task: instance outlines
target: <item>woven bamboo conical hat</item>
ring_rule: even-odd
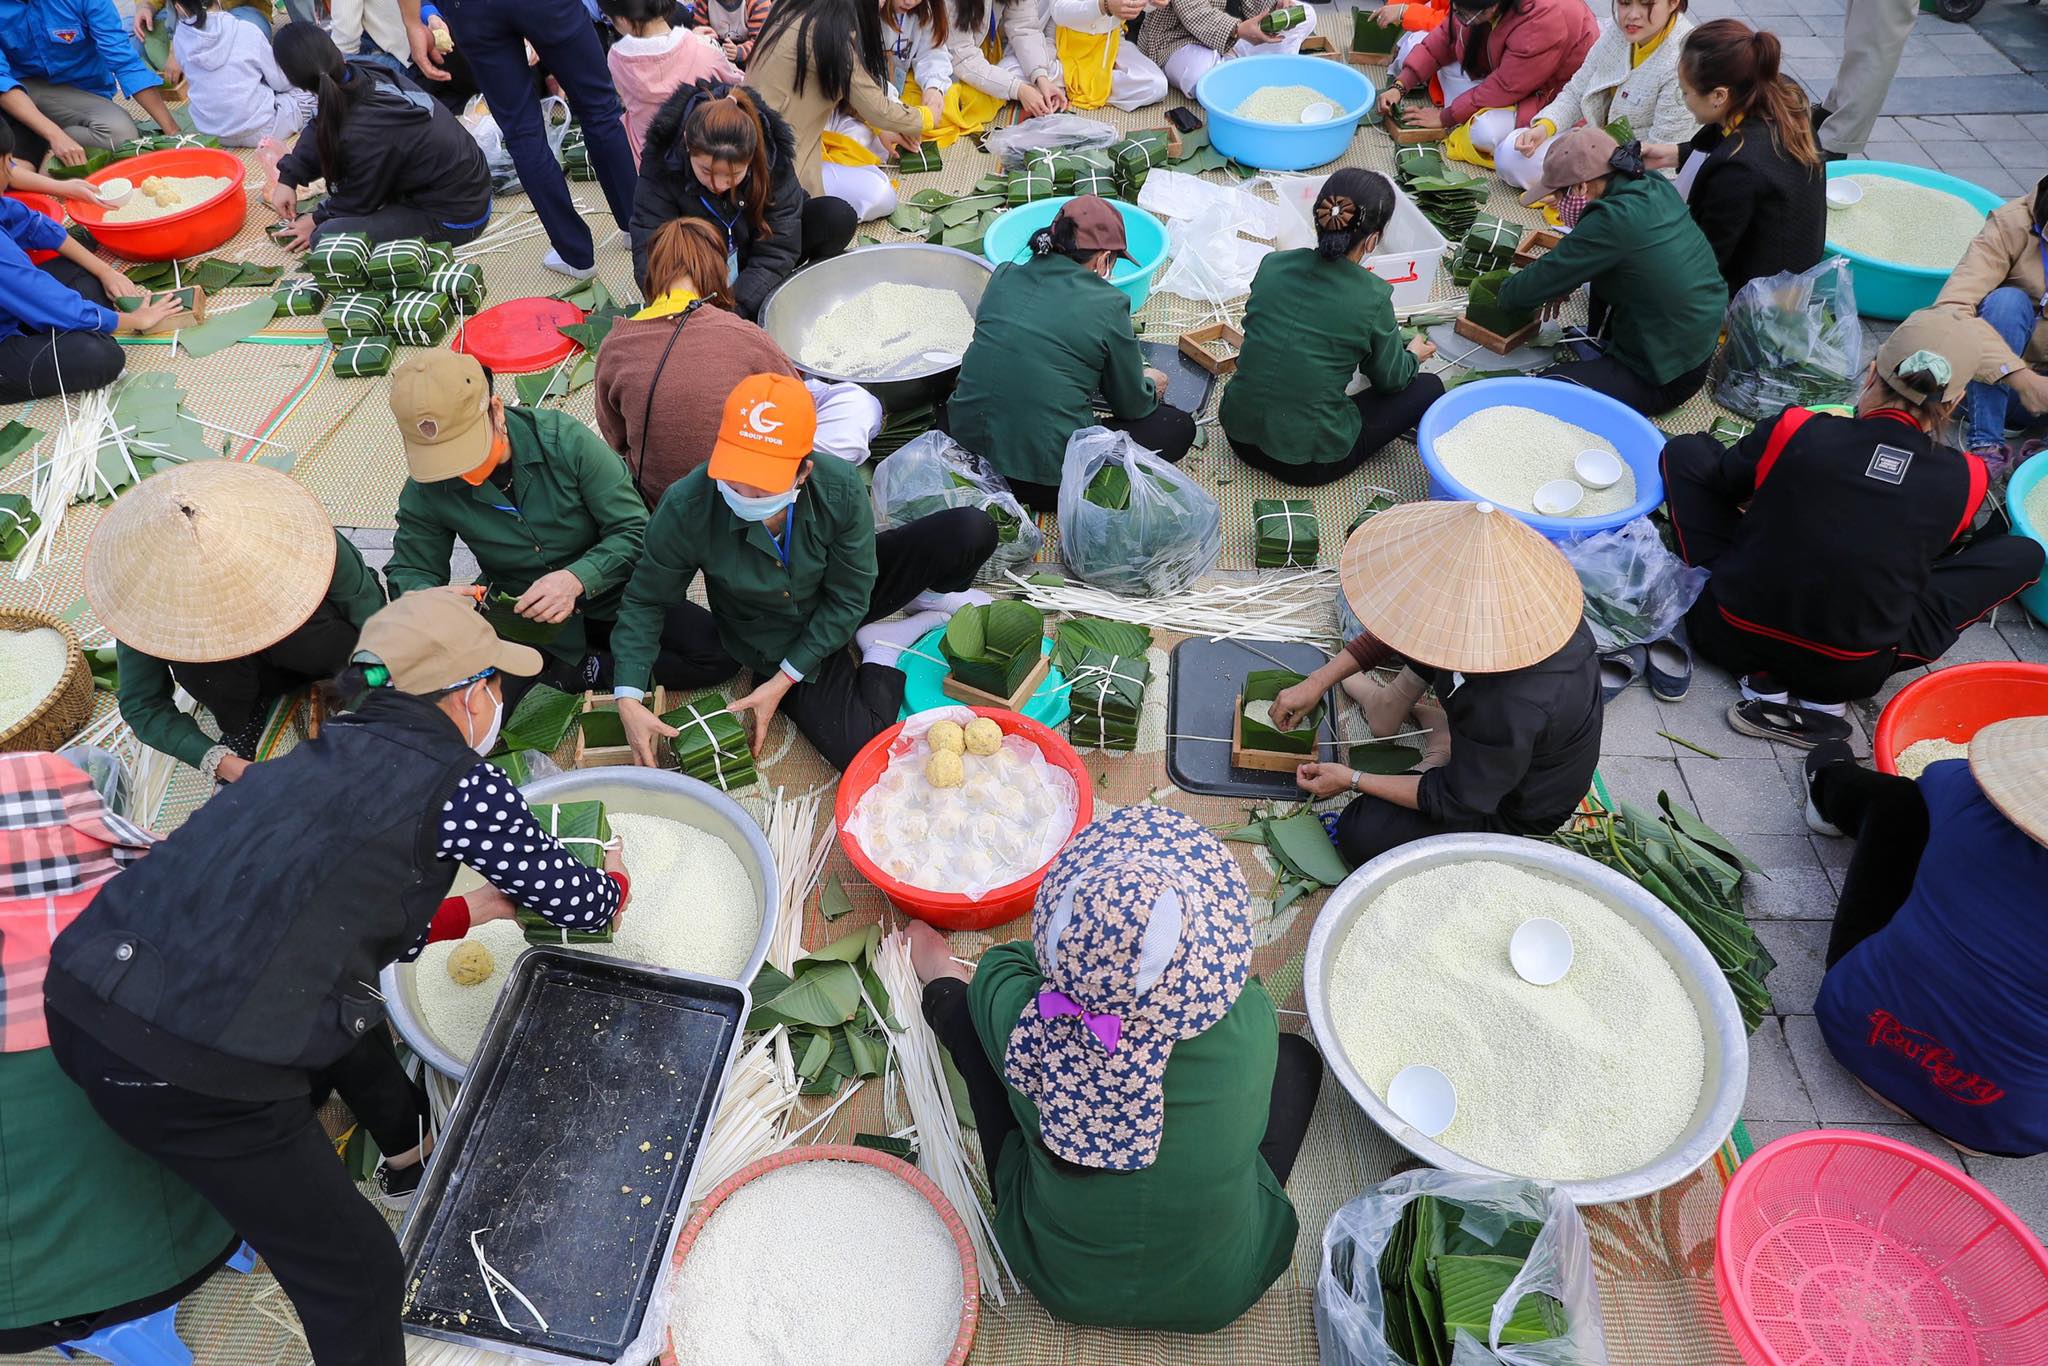
[[[1583,616],[1582,586],[1570,563],[1552,542],[1505,511],[1486,503],[1434,501],[1395,507],[1374,515],[1349,538],[1341,559],[1341,586],[1352,610],[1371,633],[1411,661],[1463,672],[1496,673],[1533,665],[1554,653],[1570,639]]]
[[[118,499],[100,520],[87,547],[84,570],[87,596],[101,623],[124,645],[175,663],[207,663],[244,657],[277,643],[307,621],[329,591],[336,559],[335,533],[316,497],[288,476],[264,467],[227,460],[192,462],[152,476]]]
[[[1968,745],[1968,761],[1973,776],[1990,801],[2016,826],[2041,843],[2048,844],[2048,715],[2006,719],[1979,730]]]

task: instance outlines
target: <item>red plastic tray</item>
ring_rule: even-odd
[[[450,346],[454,351],[472,356],[495,374],[519,374],[535,372],[555,366],[579,349],[579,344],[559,331],[562,326],[583,323],[586,313],[574,305],[558,299],[535,297],[505,301],[472,316],[459,328]]]

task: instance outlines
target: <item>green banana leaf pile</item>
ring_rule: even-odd
[[[1405,1206],[1377,1266],[1383,1305],[1382,1330],[1390,1348],[1413,1366],[1449,1366],[1463,1333],[1482,1346],[1489,1341],[1493,1309],[1526,1262],[1543,1228],[1533,1219],[1504,1223],[1498,1211],[1468,1207],[1463,1202],[1422,1194]],[[1536,1343],[1563,1336],[1569,1329],[1563,1304],[1547,1294],[1533,1293],[1523,1296],[1501,1333],[1501,1345]],[[1356,1249],[1347,1243],[1348,1261],[1356,1260]]]
[[[966,686],[999,697],[1010,697],[1040,660],[1045,623],[1043,611],[1016,599],[1003,599],[987,604],[970,605],[954,612],[939,645],[952,676]]]
[[[745,1027],[750,1032],[786,1025],[803,1095],[832,1095],[847,1081],[881,1076],[888,1060],[888,1042],[883,1027],[899,1028],[889,997],[874,970],[874,957],[881,940],[881,927],[872,924],[796,961],[789,974],[764,964],[750,986],[754,1006]]]

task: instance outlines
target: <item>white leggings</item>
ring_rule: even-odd
[[[1470,123],[1472,145],[1482,153],[1492,154],[1514,132],[1516,115],[1514,109],[1491,109],[1473,117]],[[1446,106],[1478,85],[1479,81],[1467,75],[1457,63],[1439,68],[1437,78],[1443,92]]]
[[[1493,151],[1496,170],[1501,179],[1518,188],[1527,189],[1536,185],[1550,145],[1554,139],[1546,138],[1532,153],[1524,154],[1516,149],[1514,142],[1524,130],[1518,129],[1511,135],[1500,140]]]
[[[1199,42],[1189,42],[1168,56],[1163,65],[1164,74],[1174,87],[1192,99],[1196,84],[1214,67],[1228,58]],[[1273,55],[1297,52],[1305,39],[1316,32],[1316,15],[1311,6],[1309,19],[1284,32],[1275,43],[1253,44],[1241,39],[1233,45],[1227,57],[1237,57],[1255,54]]]
[[[1113,64],[1109,106],[1128,112],[1156,103],[1164,99],[1167,92],[1167,78],[1160,66],[1138,49],[1134,42],[1127,38],[1118,44],[1118,52]],[[995,64],[996,69],[1013,78],[1021,80],[1023,73],[1013,54],[1007,53]]]
[[[894,211],[898,203],[897,193],[886,164],[863,166],[848,166],[826,161],[821,165],[822,193],[843,200],[852,206],[860,221],[866,222],[883,217]],[[845,135],[878,155],[883,155],[882,147],[872,130],[862,121],[839,110],[828,120],[827,130]]]

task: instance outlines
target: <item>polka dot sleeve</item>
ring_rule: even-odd
[[[536,821],[522,794],[498,768],[481,762],[461,783],[442,811],[438,856],[468,865],[515,902],[565,929],[590,929],[608,922],[620,905],[620,885],[601,870],[584,864]]]

